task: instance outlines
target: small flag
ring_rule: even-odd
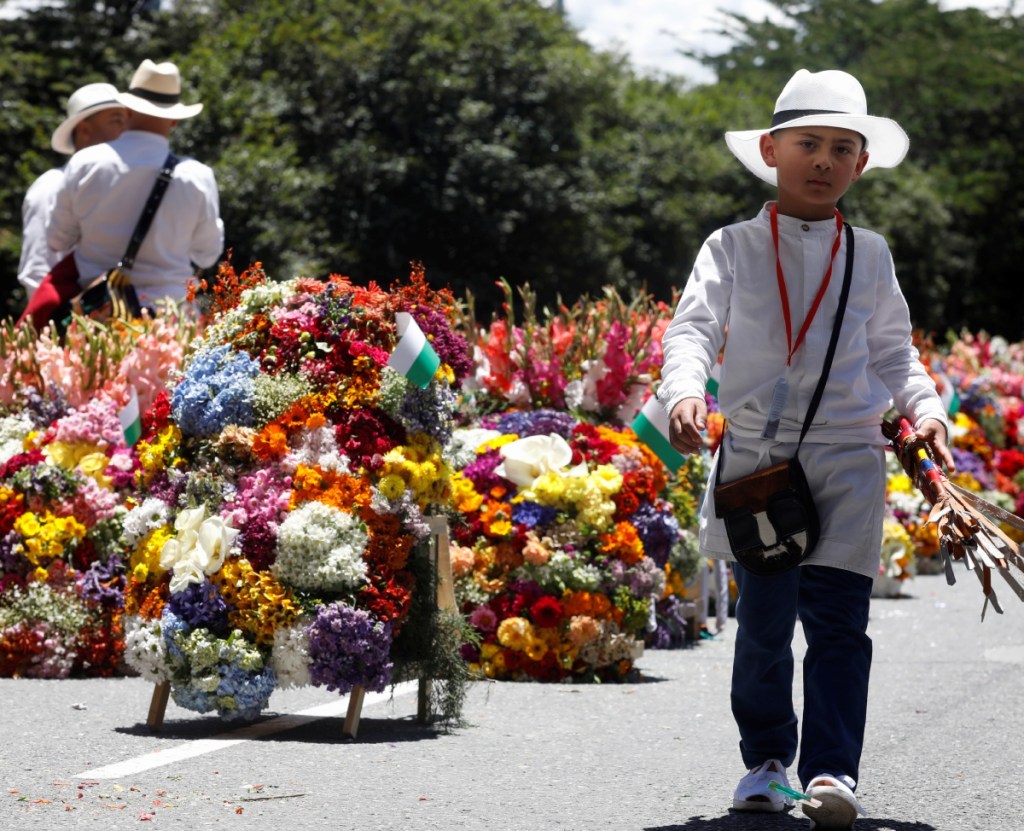
[[[722,362],[720,357],[714,366],[713,366],[709,377],[706,383],[706,391],[713,396],[717,398],[718,394]]]
[[[131,385],[129,402],[119,412],[119,419],[127,446],[131,447],[138,441],[142,433],[142,424],[139,404],[135,387]]]
[[[396,319],[399,342],[386,364],[402,374],[422,389],[427,387],[440,365],[440,359],[411,314],[404,312],[397,312]]]
[[[939,396],[946,409],[947,414],[951,416],[956,415],[960,408],[961,400],[956,385],[948,375],[944,372],[940,361],[937,359],[932,362],[932,369],[933,377],[937,384]]]
[[[669,440],[669,420],[668,413],[653,394],[647,401],[632,423],[632,428],[639,438],[654,452],[670,471],[674,472],[682,466],[685,460],[684,456],[672,447]]]

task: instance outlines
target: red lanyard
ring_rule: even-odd
[[[773,203],[770,210],[771,227],[776,256],[776,272],[786,330],[788,351],[787,366],[791,365],[792,357],[801,345],[824,296],[832,275],[833,263],[840,246],[843,220],[838,210],[835,210],[836,226],[836,237],[832,247],[831,257],[820,287],[797,336],[796,343],[792,339],[792,324],[787,290],[779,254],[779,243],[777,210],[777,203]]]

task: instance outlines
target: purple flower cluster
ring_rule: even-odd
[[[992,490],[996,488],[996,483],[991,469],[982,458],[969,450],[953,447],[952,451],[956,465],[957,474],[970,474],[985,490]]]
[[[515,434],[522,438],[526,436],[556,434],[567,440],[571,438],[573,429],[578,421],[568,412],[550,409],[539,409],[530,411],[515,411],[505,414],[500,420],[496,429],[507,434]]]
[[[644,553],[660,567],[665,566],[674,543],[678,540],[681,532],[678,520],[672,512],[660,509],[655,504],[645,503],[630,517],[630,521],[635,527],[644,547]]]
[[[510,488],[510,483],[502,477],[495,473],[495,469],[502,463],[503,459],[498,451],[494,450],[478,455],[476,459],[463,469],[463,475],[472,481],[478,493],[488,493],[496,487]]]
[[[228,607],[217,586],[207,580],[200,584],[191,584],[181,591],[171,594],[168,603],[168,607],[178,620],[183,621],[188,630],[199,628],[205,628],[219,637],[226,636],[230,630],[228,619]]]
[[[543,505],[527,500],[513,504],[512,516],[514,523],[525,526],[527,528],[533,528],[539,525],[544,526],[554,522],[558,511],[553,507]]]
[[[26,390],[26,400],[25,411],[33,423],[40,428],[46,428],[69,412],[69,408],[62,391],[55,386],[47,389],[46,394],[41,394],[36,388],[31,387]]]
[[[670,595],[664,599],[658,601],[656,605],[656,617],[657,629],[647,637],[646,646],[655,649],[675,649],[683,647],[687,644],[687,632],[688,622],[684,615],[685,610],[683,601],[676,595]]]
[[[109,608],[120,607],[123,603],[123,595],[125,584],[125,569],[121,560],[116,555],[110,557],[106,562],[94,561],[80,579],[79,590],[83,598],[93,603]]]
[[[371,691],[382,691],[390,682],[393,663],[390,659],[392,633],[390,624],[376,620],[369,612],[352,608],[339,601],[320,607],[314,621],[308,629],[310,664],[310,677],[313,684],[344,694],[350,692],[357,685]]]

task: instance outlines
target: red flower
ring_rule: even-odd
[[[547,628],[560,626],[564,618],[564,610],[561,603],[554,596],[543,596],[531,605],[530,610],[531,618],[536,625]]]

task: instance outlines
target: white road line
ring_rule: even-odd
[[[248,741],[299,727],[312,721],[346,714],[348,701],[346,697],[333,702],[253,724],[206,739],[192,741],[166,749],[161,749],[148,754],[76,774],[74,779],[101,780],[121,778],[227,748]],[[363,709],[378,703],[382,703],[416,690],[418,681],[406,681],[380,693],[366,692],[363,704]]]

